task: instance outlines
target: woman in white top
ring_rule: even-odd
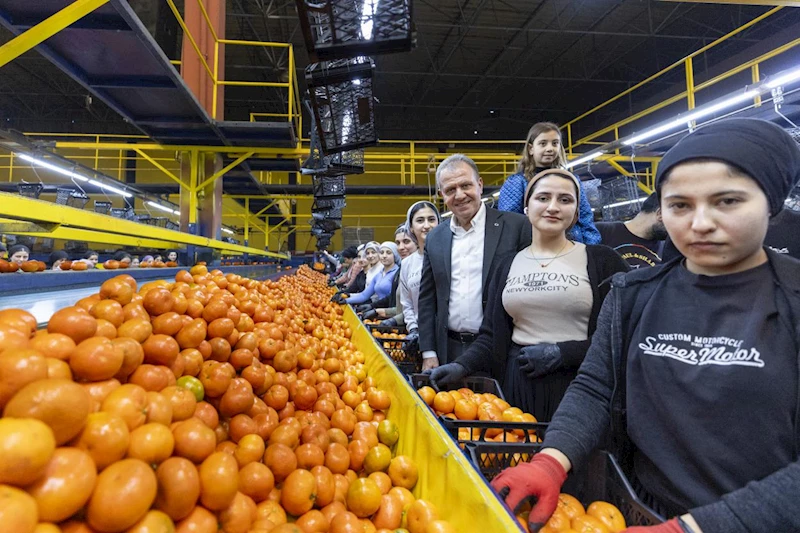
[[[364,249],[364,255],[367,263],[364,269],[366,276],[366,286],[369,286],[372,279],[383,271],[383,266],[380,261],[380,243],[372,241],[367,243]]]
[[[405,324],[408,331],[407,341],[405,346],[406,350],[413,348],[418,339],[418,328],[417,323],[420,282],[423,263],[425,242],[428,233],[440,223],[440,214],[433,203],[425,201],[420,201],[412,205],[408,210],[406,223],[411,237],[416,243],[418,247],[417,252],[410,255],[402,261],[399,289]]]

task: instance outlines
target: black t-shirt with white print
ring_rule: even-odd
[[[721,496],[778,470],[794,460],[794,426],[798,385],[798,351],[789,323],[778,316],[775,301],[776,291],[770,265],[766,263],[747,271],[730,275],[711,277],[693,274],[680,264],[667,273],[646,305],[629,344],[627,380],[627,417],[629,434],[637,449],[634,461],[635,471],[645,490],[674,509],[683,511],[717,501]]]

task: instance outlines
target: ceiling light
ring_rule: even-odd
[[[682,115],[667,123],[643,132],[623,141],[624,144],[629,146],[654,137],[678,127],[692,122],[713,114],[724,109],[746,101],[751,100],[761,93],[757,90],[749,90],[741,94],[726,98],[714,104],[704,106],[686,114]],[[800,78],[800,71],[798,75]]]
[[[571,168],[578,165],[591,161],[603,155],[604,151],[597,151],[578,158],[569,162],[565,165],[567,169]]]
[[[603,208],[611,208],[618,207],[635,203],[640,203],[646,200],[648,198],[646,197],[640,197],[642,198],[632,199],[634,200],[623,201],[607,205],[604,205]]]
[[[485,197],[481,198],[482,203],[483,202],[485,202],[489,201],[489,198],[488,197]]]
[[[163,205],[156,202],[150,201],[146,201],[145,204],[160,210],[176,215],[180,216],[180,211],[174,210],[171,208]]]
[[[41,167],[48,169],[52,171],[80,181],[89,181],[89,179],[83,176],[64,168],[27,155],[28,154],[18,154],[18,157],[23,160]]]
[[[101,182],[93,179],[89,179],[88,182],[90,184],[96,186],[100,188],[120,195],[126,198],[132,197],[132,194],[128,192],[118,188]]]
[[[772,80],[767,79],[766,87],[773,89],[791,82],[796,81],[800,79],[800,68],[797,68],[779,76]]]
[[[235,233],[235,232],[227,228],[223,227],[221,229],[222,231],[232,235],[236,234]]]
[[[452,216],[452,212],[448,211],[446,212],[441,214],[441,217],[444,218]]]
[[[492,195],[494,198],[498,198],[500,195],[500,191],[495,191],[497,192],[492,193]]]

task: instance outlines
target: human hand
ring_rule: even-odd
[[[520,362],[520,370],[530,379],[534,379],[550,373],[560,368],[563,364],[560,349],[557,344],[540,344],[536,345],[523,347],[517,357]]]
[[[536,500],[529,513],[528,524],[530,531],[537,532],[543,527],[555,511],[558,504],[558,498],[563,484],[567,477],[567,472],[558,460],[545,453],[537,453],[531,461],[503,470],[491,483],[492,487],[511,510],[515,511],[523,501],[532,496]]]
[[[468,370],[461,364],[457,362],[452,362],[423,372],[430,377],[431,386],[438,392],[442,387],[446,389],[448,385],[457,383],[468,375]]]
[[[423,358],[422,370],[423,372],[437,368],[439,366],[438,357],[434,357],[430,358]]]

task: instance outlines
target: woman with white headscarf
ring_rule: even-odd
[[[364,270],[366,273],[366,284],[368,287],[373,278],[379,274],[383,270],[383,266],[380,261],[380,246],[378,242],[371,241],[365,245],[364,252],[366,263]]]
[[[413,253],[403,260],[399,287],[400,299],[403,308],[404,320],[408,331],[407,346],[409,350],[413,349],[418,338],[417,325],[419,290],[423,263],[425,242],[428,233],[440,223],[440,215],[438,210],[432,202],[420,201],[412,205],[408,210],[406,224],[410,235],[418,247],[417,252]]]
[[[377,300],[385,297],[391,292],[393,279],[396,273],[399,269],[400,256],[396,244],[393,242],[387,241],[380,244],[379,249],[379,264],[381,267],[380,271],[373,277],[363,292],[359,293],[353,294],[347,299],[347,303],[352,304],[361,304],[371,300]],[[369,246],[364,250],[369,250]]]

